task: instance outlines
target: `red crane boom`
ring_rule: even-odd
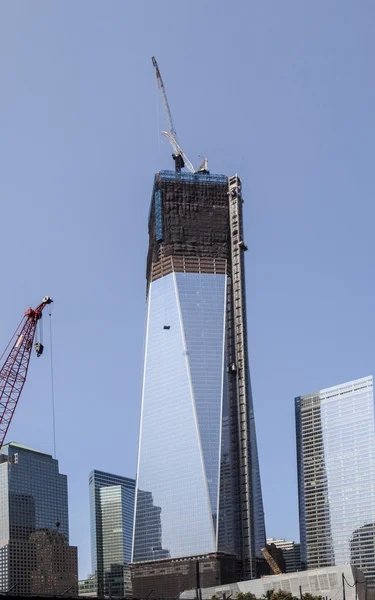
[[[42,316],[42,312],[46,305],[52,303],[52,299],[46,295],[39,306],[35,309],[29,308],[25,313],[24,317],[3,354],[3,356],[15,336],[13,345],[0,370],[0,449],[1,449],[25,382],[28,370],[31,353],[37,325]],[[43,351],[43,346],[38,341],[35,345],[37,356],[41,355]]]

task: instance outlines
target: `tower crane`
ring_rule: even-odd
[[[173,123],[172,116],[167,97],[165,88],[157,62],[155,57],[151,57],[154,68],[155,66],[157,82],[165,109],[169,127],[169,131],[164,131],[162,132],[168,139],[172,146],[173,150],[172,156],[175,162],[175,168],[178,173],[185,165],[192,174],[196,172],[194,167],[183,151],[179,144],[176,131]],[[203,163],[207,169],[205,161]],[[200,166],[199,171],[203,170]]]
[[[21,321],[1,357],[0,362],[13,341],[13,344],[0,369],[0,449],[1,449],[25,382],[28,370],[31,353],[38,321],[42,318],[42,312],[45,307],[54,301],[48,296],[45,296],[39,306],[35,309],[29,308],[25,313]],[[34,346],[38,357],[43,353],[43,346],[41,342],[37,341]]]

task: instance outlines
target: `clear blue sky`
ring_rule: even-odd
[[[230,175],[238,171],[244,184],[249,343],[267,529],[268,535],[299,539],[294,426],[294,396],[374,373],[374,219],[375,215],[374,152],[375,125],[374,34],[375,5],[371,0],[263,1],[127,2],[123,0],[64,2],[14,0],[0,7],[0,151],[1,245],[0,348],[5,346],[24,310],[47,293],[55,298],[53,317],[58,459],[69,480],[71,543],[79,545],[80,576],[90,572],[88,473],[94,468],[134,477],[137,448],[145,306],[145,263],[147,247],[147,218],[154,171],[173,167],[168,144],[157,131],[165,127],[150,56],[156,55],[165,81],[180,142],[190,159],[198,166],[197,154],[209,157],[211,171]],[[43,358],[33,357],[28,380],[8,437],[46,452],[53,451],[48,347]]]

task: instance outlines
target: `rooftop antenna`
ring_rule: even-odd
[[[152,63],[155,68],[158,87],[162,98],[169,126],[169,131],[164,131],[162,132],[168,139],[172,146],[173,150],[172,156],[175,162],[175,168],[176,172],[180,172],[183,167],[186,167],[192,173],[196,172],[194,167],[183,151],[179,144],[176,131],[174,127],[171,113],[167,97],[165,88],[157,62],[154,56],[152,59]],[[199,169],[200,173],[202,170],[202,166]]]

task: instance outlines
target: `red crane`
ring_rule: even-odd
[[[30,308],[25,312],[24,316],[16,330],[3,354],[0,358],[0,362],[14,339],[13,345],[3,364],[0,369],[0,449],[1,449],[26,379],[33,344],[37,325],[42,316],[42,312],[45,306],[52,303],[52,299],[46,295],[39,306],[34,309]],[[43,345],[39,342],[35,342],[35,348],[38,358],[43,352]]]

